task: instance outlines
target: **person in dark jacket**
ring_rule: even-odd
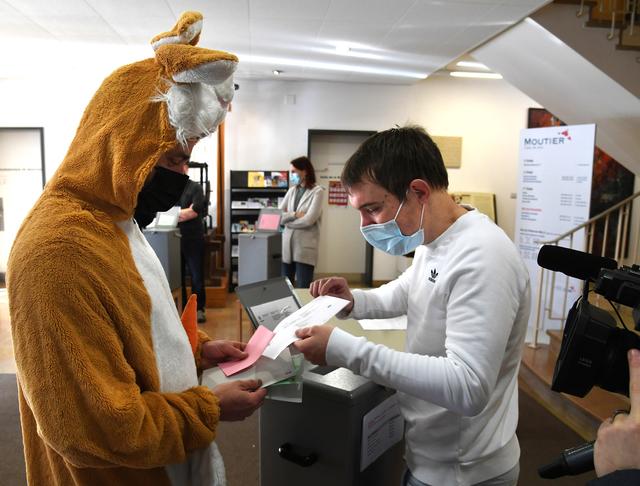
[[[203,217],[206,213],[205,196],[201,185],[193,180],[189,180],[181,196],[180,201],[179,227],[181,235],[181,262],[183,279],[187,268],[191,277],[191,291],[197,295],[197,321],[201,323],[206,322],[206,295],[204,283],[204,271],[203,266],[205,245]],[[185,285],[183,281],[182,292],[183,307],[186,304],[187,298]],[[184,165],[184,173],[188,175],[188,164]]]

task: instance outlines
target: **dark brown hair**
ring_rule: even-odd
[[[305,156],[301,156],[292,160],[290,163],[292,165],[297,169],[305,172],[305,178],[304,182],[306,187],[312,187],[316,184],[316,180],[315,171],[311,162],[309,158]]]
[[[440,152],[437,146],[423,128],[418,126],[408,126],[379,132],[366,139],[346,163],[341,176],[342,184],[347,188],[364,181],[369,181],[382,187],[400,200],[404,200],[411,181],[415,179],[421,179],[425,181],[434,189],[448,189],[448,175]]]

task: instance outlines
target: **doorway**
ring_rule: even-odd
[[[44,142],[43,128],[20,127],[16,128],[0,127],[0,281],[4,284],[8,256],[17,232],[26,216],[31,209],[42,192],[45,182]]]
[[[317,182],[325,188],[325,195],[323,203],[322,221],[320,229],[319,256],[315,271],[316,277],[337,275],[345,277],[350,283],[371,286],[373,274],[373,249],[364,239],[359,231],[360,219],[358,212],[347,205],[336,204],[335,198],[329,198],[331,186],[333,192],[340,180],[340,176],[345,163],[365,139],[377,132],[373,131],[335,130],[312,130],[308,130],[308,155],[314,166],[316,173]]]

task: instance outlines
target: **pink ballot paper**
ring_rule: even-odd
[[[246,369],[253,365],[258,359],[274,335],[269,329],[263,326],[259,326],[247,344],[245,350],[248,354],[248,357],[242,360],[225,362],[219,364],[218,366],[226,376],[230,376]]]

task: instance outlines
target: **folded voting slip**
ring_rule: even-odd
[[[231,376],[253,365],[258,360],[274,334],[272,331],[263,326],[259,326],[246,345],[245,350],[248,356],[241,360],[229,361],[220,363],[219,367],[226,376]]]
[[[228,377],[223,372],[218,366],[205,370],[202,374],[201,384],[212,389],[221,384],[238,380],[261,379],[263,388],[295,375],[296,369],[293,364],[291,354],[288,349],[286,349],[274,360],[261,356],[254,365],[246,370]]]

